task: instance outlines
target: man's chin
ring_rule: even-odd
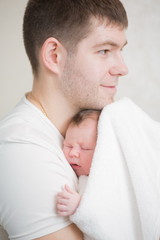
[[[112,98],[108,98],[106,102],[105,100],[105,102],[102,108],[103,108],[108,105],[114,102],[114,97],[110,97]]]

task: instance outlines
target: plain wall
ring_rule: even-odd
[[[160,64],[160,0],[122,0],[128,13],[129,23],[129,27],[127,31],[128,45],[124,51],[124,57],[129,69],[129,74],[125,77],[121,78],[116,99],[119,99],[126,96],[130,98],[154,119],[160,121],[160,78],[159,74]],[[24,93],[30,90],[32,85],[32,75],[30,65],[25,53],[23,45],[22,30],[23,13],[27,2],[26,0],[0,0],[0,51],[1,55],[0,74],[0,118],[6,114],[17,103]]]

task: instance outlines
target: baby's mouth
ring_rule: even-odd
[[[81,167],[77,164],[70,164],[73,169],[79,169]]]

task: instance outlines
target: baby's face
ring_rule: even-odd
[[[77,176],[84,175],[88,175],[90,170],[93,155],[96,144],[97,134],[97,121],[93,119],[89,118],[85,120],[78,126],[74,125],[71,124],[67,130],[65,140],[64,139],[63,151],[67,160],[77,175]]]

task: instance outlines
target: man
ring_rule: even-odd
[[[124,8],[119,0],[46,0],[29,0],[25,11],[23,28],[25,48],[31,64],[34,78],[32,91],[26,94],[13,111],[1,122],[0,129],[0,215],[1,223],[9,234],[10,239],[23,240],[29,239],[62,240],[82,240],[82,232],[66,218],[58,216],[56,209],[56,195],[66,183],[76,190],[77,179],[75,174],[65,159],[62,150],[63,137],[70,120],[80,109],[101,109],[107,104],[111,103],[116,92],[119,77],[128,73],[120,52],[126,43],[125,30],[127,26],[127,17]]]

